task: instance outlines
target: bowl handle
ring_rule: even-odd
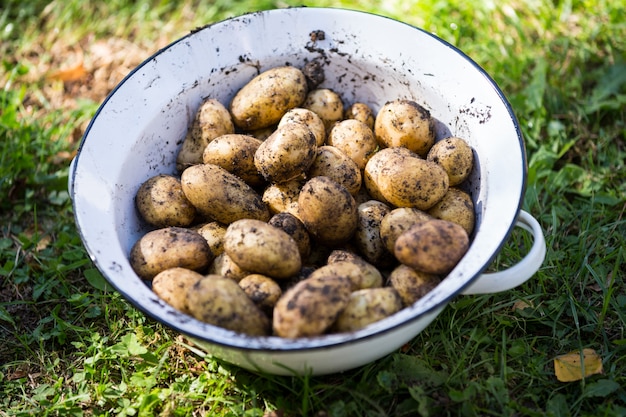
[[[527,281],[537,271],[544,261],[546,253],[546,246],[545,241],[541,227],[537,220],[527,212],[522,210],[519,215],[515,226],[525,229],[533,235],[533,245],[525,257],[518,263],[505,270],[497,272],[481,274],[473,283],[462,291],[463,295],[478,294],[486,294],[504,291],[511,289]]]

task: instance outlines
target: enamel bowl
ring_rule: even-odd
[[[392,19],[351,10],[308,7],[281,9],[252,13],[200,28],[154,54],[127,76],[105,100],[90,123],[71,167],[69,187],[79,233],[93,262],[110,284],[141,312],[188,337],[209,354],[245,368],[275,374],[328,374],[358,367],[397,350],[432,322],[452,298],[462,294],[491,293],[510,289],[526,281],[538,270],[546,254],[542,229],[531,215],[521,210],[526,178],[526,155],[520,127],[503,93],[484,70],[458,49],[427,32]],[[325,80],[321,86],[340,92],[346,104],[361,100],[377,110],[387,101],[397,98],[411,99],[426,107],[437,120],[437,137],[458,136],[467,140],[474,150],[476,165],[466,186],[475,203],[477,222],[468,253],[440,284],[412,306],[356,332],[290,340],[276,337],[250,337],[198,321],[164,304],[132,270],[127,257],[133,243],[149,229],[138,217],[133,196],[142,182],[159,173],[175,174],[175,157],[200,101],[209,96],[227,105],[237,90],[261,71],[280,65],[302,66],[310,60],[319,60],[324,66]],[[534,244],[526,256],[510,269],[492,274],[483,274],[517,225],[531,232]]]

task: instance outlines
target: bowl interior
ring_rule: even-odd
[[[100,108],[89,126],[74,164],[70,187],[78,227],[87,250],[98,268],[114,287],[136,307],[172,328],[199,339],[246,349],[300,349],[317,348],[371,336],[401,325],[446,302],[479,275],[497,253],[513,227],[524,191],[526,164],[523,143],[517,122],[504,96],[489,76],[474,62],[452,46],[417,28],[381,16],[340,9],[310,8],[289,8],[249,14],[199,29],[159,51],[132,72],[110,95]],[[217,98],[226,106],[237,90],[261,71],[280,65],[302,66],[312,59],[324,64],[325,80],[321,87],[331,88],[341,94],[346,105],[361,100],[377,110],[387,101],[398,98],[412,99],[424,106],[437,121],[437,137],[459,136],[467,140],[474,150],[476,165],[466,186],[476,206],[477,222],[472,244],[466,256],[439,286],[412,306],[389,318],[354,333],[299,340],[286,340],[272,337],[250,338],[200,322],[176,311],[161,301],[133,272],[127,259],[131,246],[149,228],[137,217],[133,197],[140,184],[157,173],[175,173],[175,157],[200,101],[207,97]]]

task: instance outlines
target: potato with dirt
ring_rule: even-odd
[[[394,288],[399,295],[405,307],[410,306],[435,288],[441,282],[441,278],[437,275],[420,271],[405,265],[398,265],[389,275],[387,284]]]
[[[140,278],[147,280],[151,280],[159,273],[167,269],[177,267],[187,268],[196,271],[201,271],[207,268],[214,258],[206,241],[200,234],[188,228],[172,227],[167,227],[148,232],[136,241],[131,249],[129,258],[131,266]]]
[[[254,155],[262,141],[249,135],[237,134],[226,134],[218,137],[211,141],[204,150],[202,159],[204,164],[213,164],[221,167],[240,178],[252,187],[258,187],[265,183],[263,178],[258,171],[254,163]]]
[[[395,242],[400,235],[414,225],[420,222],[432,219],[432,216],[425,212],[414,208],[406,207],[400,207],[392,210],[384,216],[380,223],[380,227],[379,231],[381,239],[386,248],[390,253],[394,253]]]
[[[255,130],[268,127],[277,124],[286,112],[301,105],[307,96],[308,90],[306,78],[301,70],[292,66],[279,66],[262,72],[247,83],[236,93],[231,102],[229,107],[233,122],[239,128],[245,131]]]
[[[375,121],[375,115],[373,109],[365,103],[359,102],[355,102],[346,109],[344,113],[344,119],[354,119],[362,122],[366,124],[373,132]]]
[[[381,287],[358,290],[351,293],[348,303],[339,315],[332,328],[333,332],[351,332],[359,330],[370,324],[374,323],[392,315],[401,310],[403,306],[402,301],[399,295],[393,287]]]
[[[171,226],[186,227],[191,225],[194,221],[196,217],[196,209],[187,198],[184,193],[179,179],[171,175],[160,174],[150,178],[141,184],[135,196],[135,205],[141,217],[150,224],[161,228]]]
[[[222,103],[215,99],[208,98],[201,103],[188,130],[181,147],[177,154],[176,163],[177,170],[181,172],[187,167],[201,163],[204,150],[209,143],[214,139],[225,134],[230,134],[235,132],[235,128],[230,114],[228,110]]]
[[[405,147],[423,157],[425,157],[435,142],[435,127],[434,120],[431,116],[429,111],[414,101],[403,99],[398,99],[385,103],[376,115],[374,132],[381,147]]]
[[[169,305],[182,312],[188,314],[190,313],[188,304],[187,293],[188,289],[194,285],[198,281],[204,277],[202,274],[186,268],[175,267],[163,271],[156,275],[152,281],[152,289],[155,294]]]
[[[266,315],[248,296],[238,283],[231,279],[216,275],[207,275],[190,287],[186,294],[190,315],[199,320],[222,328],[253,336],[264,336],[270,334],[270,320]]]
[[[329,132],[333,125],[337,122],[343,119],[344,105],[341,96],[336,92],[328,88],[318,88],[310,91],[307,95],[304,102],[301,107],[312,111],[318,115],[323,120],[326,132]]]
[[[427,155],[427,160],[437,163],[446,171],[449,177],[450,186],[455,186],[460,184],[467,179],[473,168],[474,160],[473,151],[466,141],[458,137],[449,137],[436,142],[431,148]]]
[[[327,139],[327,144],[335,147],[340,150],[356,163],[360,170],[364,169],[367,162],[376,151],[379,146],[372,130],[364,123],[355,119],[347,119],[335,123],[330,130]]]
[[[211,221],[213,222],[202,223],[190,228],[200,234],[207,242],[212,252],[216,257],[224,252],[223,245],[224,237],[226,230],[226,226],[216,221]]]
[[[225,224],[229,224],[240,219],[247,218],[265,221],[269,220],[270,216],[269,210],[258,193],[240,178],[219,166],[212,164],[198,164],[185,169],[181,176],[182,189],[189,201],[195,206],[199,213],[207,218]]]
[[[288,212],[281,212],[272,216],[268,222],[268,224],[283,231],[293,238],[296,243],[302,260],[307,259],[311,251],[311,238],[303,223],[295,216]]]
[[[308,109],[300,108],[295,108],[286,112],[278,123],[277,128],[280,128],[289,123],[301,123],[306,125],[314,135],[316,139],[316,146],[322,146],[326,140],[326,132],[323,120],[314,112]]]
[[[273,279],[261,274],[250,274],[239,281],[239,285],[250,299],[264,312],[270,316],[276,303],[282,295],[282,290],[279,284]]]
[[[383,169],[386,165],[396,163],[397,159],[395,158],[416,157],[418,155],[404,147],[394,147],[392,148],[383,148],[370,157],[364,168],[363,175],[363,182],[368,193],[373,199],[386,203],[389,203],[382,194],[379,188],[379,179]]]
[[[362,182],[362,176],[361,171],[355,162],[347,155],[339,149],[333,146],[324,145],[317,148],[316,156],[312,164],[307,172],[307,178],[319,176],[326,176],[342,185],[349,191],[351,195],[356,195],[361,188]]]
[[[428,210],[428,214],[435,218],[450,221],[460,225],[464,228],[468,235],[472,234],[475,224],[475,211],[473,202],[470,195],[464,191],[455,187],[451,187],[441,200]]]
[[[354,238],[355,244],[358,249],[360,254],[369,262],[378,265],[386,262],[389,257],[389,253],[381,237],[381,223],[383,218],[390,212],[391,208],[386,204],[376,200],[370,200],[359,205],[357,210],[358,214],[358,218],[357,227]]]

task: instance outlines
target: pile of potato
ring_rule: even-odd
[[[473,151],[463,139],[452,137],[435,142],[434,122],[427,110],[413,101],[398,99],[385,103],[376,114],[363,102],[345,106],[339,93],[311,83],[304,71],[291,65],[263,71],[237,93],[227,107],[211,97],[202,103],[177,156],[176,166],[180,175],[158,175],[141,184],[134,201],[140,216],[154,228],[135,243],[130,252],[130,263],[139,277],[150,282],[154,292],[173,307],[202,321],[248,335],[273,335],[289,338],[317,336],[331,332],[351,332],[393,314],[424,296],[454,267],[467,251],[474,224],[474,208],[470,195],[458,188],[472,171]]]

